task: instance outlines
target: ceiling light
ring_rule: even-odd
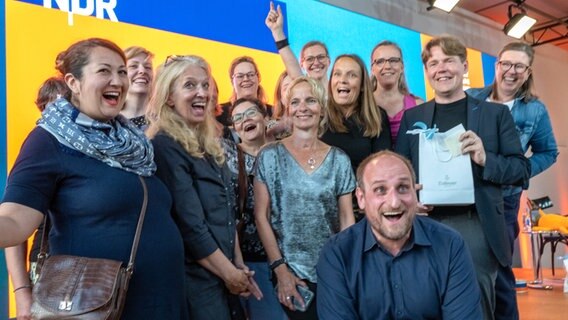
[[[535,19],[528,16],[524,13],[517,13],[508,21],[504,28],[504,32],[509,36],[519,39],[523,37],[525,33],[529,31],[532,26],[536,23]]]
[[[459,1],[460,0],[428,0],[430,7],[426,9],[430,10],[434,7],[438,8],[449,13],[456,5]]]

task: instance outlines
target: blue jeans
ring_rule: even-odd
[[[519,319],[515,287],[515,278],[511,265],[507,266],[500,266],[499,268],[495,285],[496,297],[495,319],[511,320],[515,320]],[[515,241],[519,233],[518,216],[518,212],[520,204],[521,193],[503,197],[504,203],[504,215],[506,223],[507,233],[511,246],[511,252],[513,252]]]
[[[247,314],[249,320],[262,320],[266,319],[271,320],[286,320],[287,317],[281,305],[276,296],[270,277],[268,262],[245,262],[249,269],[255,271],[254,278],[262,292],[264,297],[259,301],[253,296],[246,298],[241,298],[241,303]]]

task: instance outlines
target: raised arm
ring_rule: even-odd
[[[287,73],[292,80],[302,75],[301,67],[296,57],[287,43],[287,38],[283,31],[284,17],[279,4],[275,10],[274,4],[271,0],[270,5],[270,9],[266,18],[265,21],[266,26],[271,30],[273,38],[277,45],[282,60],[286,68]]]

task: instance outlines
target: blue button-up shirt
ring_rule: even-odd
[[[317,267],[318,282],[317,295],[318,314],[321,319],[374,319],[482,319],[479,288],[470,254],[461,236],[455,231],[429,218],[417,216],[413,223],[412,236],[397,256],[393,256],[378,243],[366,218],[350,228],[331,238],[322,251]]]

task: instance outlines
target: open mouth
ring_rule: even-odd
[[[105,92],[103,93],[103,97],[109,104],[114,105],[118,104],[119,99],[120,97],[120,93],[118,92],[114,92]]]
[[[144,78],[136,78],[138,79],[134,79],[133,83],[135,84],[146,85],[149,83],[149,80]]]
[[[339,95],[340,96],[347,96],[351,91],[350,89],[346,88],[339,88],[338,87],[337,92]]]
[[[191,106],[193,109],[198,111],[203,112],[205,111],[206,103],[204,102],[196,102],[191,105]]]
[[[249,132],[256,129],[257,127],[257,125],[255,124],[249,124],[245,126],[243,130],[245,131],[243,132]]]
[[[383,215],[385,218],[386,219],[391,222],[395,222],[399,221],[402,217],[404,213],[402,212],[384,212]]]

